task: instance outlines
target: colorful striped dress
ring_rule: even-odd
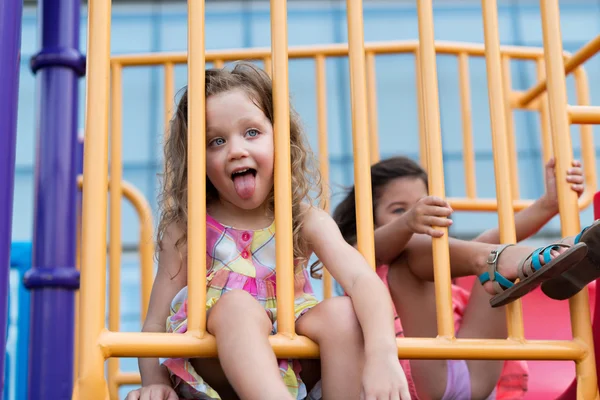
[[[253,296],[264,308],[273,324],[273,335],[277,332],[275,253],[275,226],[274,222],[267,228],[256,230],[243,230],[223,225],[207,214],[206,230],[207,272],[206,278],[207,284],[206,309],[211,309],[225,292],[235,289],[244,290]],[[178,358],[163,360],[163,364],[169,370],[174,387],[180,398],[191,399],[221,399],[218,393],[205,382],[195,371],[188,359]],[[318,303],[311,286],[307,270],[301,265],[294,266],[295,314],[296,319]],[[298,399],[304,399],[307,395],[306,387],[300,378],[300,366],[297,360],[284,359],[278,360],[282,378],[293,396]],[[187,286],[173,298],[170,309],[170,315],[167,320],[167,332],[182,333],[187,332]]]

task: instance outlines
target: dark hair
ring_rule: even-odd
[[[383,187],[392,181],[399,178],[412,177],[420,179],[425,183],[426,188],[428,184],[426,172],[421,168],[419,164],[409,158],[402,156],[398,156],[382,160],[371,166],[371,181],[373,205],[373,218],[375,219],[375,209],[382,192]],[[356,215],[355,188],[353,185],[344,199],[339,204],[336,208],[333,214],[333,218],[337,224],[345,240],[351,244],[355,244],[356,240]]]

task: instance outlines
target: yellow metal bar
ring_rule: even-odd
[[[223,60],[219,59],[217,59],[213,61],[214,68],[222,69],[224,67],[224,63]]]
[[[269,77],[272,77],[272,66],[271,57],[264,57],[263,61],[265,70]]]
[[[327,122],[327,86],[326,81],[325,56],[315,56],[316,93],[318,144],[319,168],[323,187],[326,191],[322,195],[322,207],[329,213],[329,198],[328,194],[329,182],[329,172]],[[323,294],[326,299],[332,297],[332,277],[325,267],[323,273]]]
[[[107,191],[106,184],[108,177],[108,140],[109,99],[108,86],[109,78],[111,5],[111,1],[89,0],[88,5],[88,42],[86,83],[87,88],[84,157],[84,174],[85,178],[82,215],[82,249],[80,311],[79,321],[81,329],[80,342],[81,353],[80,360],[80,373],[74,389],[73,397],[83,399],[106,398],[108,393],[104,376],[104,355],[98,344],[98,338],[104,328],[106,280],[106,243]]]
[[[584,358],[588,349],[574,341],[563,341],[541,340],[521,341],[501,339],[448,339],[440,337],[437,338],[397,338],[398,356],[404,359],[487,359],[566,360],[576,360]],[[216,341],[213,336],[207,334],[201,339],[187,335],[175,335],[163,333],[137,333],[104,331],[99,340],[106,357],[189,357],[194,356],[217,357]],[[278,358],[315,358],[319,356],[319,350],[316,344],[304,336],[291,337],[279,333],[268,338]],[[483,347],[486,351],[482,352]]]
[[[277,247],[276,252],[276,286],[278,330],[281,334],[291,336],[295,335],[293,287],[293,248],[292,223],[291,170],[290,132],[290,121],[288,75],[288,63],[287,8],[286,1],[271,0],[271,28],[273,71],[273,94],[275,145],[275,196],[276,200],[275,217]]]
[[[501,243],[515,243],[517,238],[514,223],[514,212],[512,206],[509,163],[510,163],[507,135],[505,101],[503,93],[503,86],[501,56],[499,42],[497,4],[495,0],[482,0],[482,7],[484,27],[484,36],[486,51],[486,61],[488,84],[488,91],[494,160],[496,187],[496,194],[498,201],[498,210],[500,239]],[[521,303],[517,301],[507,306],[508,334],[510,338],[519,339],[524,338]]]
[[[171,62],[175,64],[184,64],[188,61],[186,53],[141,53],[143,54],[113,56],[112,60],[126,66],[138,66],[164,64],[166,62]],[[327,44],[326,45],[304,46],[297,46],[289,47],[288,58],[310,58],[320,55],[328,57],[343,57],[348,55],[348,44]],[[206,52],[206,60],[210,62],[219,59],[225,61],[235,61],[241,59],[255,60],[264,59],[270,56],[271,52],[269,48],[246,48],[242,49],[212,50]],[[404,41],[369,42],[364,44],[364,50],[378,54],[414,53],[418,48],[419,44],[417,40]],[[485,50],[483,45],[472,43],[441,41],[436,41],[435,45],[437,54],[456,54],[465,51],[469,56],[484,57]],[[515,46],[502,46],[502,54],[508,55],[513,59],[534,59],[543,55],[543,50],[537,47]]]
[[[139,251],[141,275],[141,321],[145,320],[153,282],[154,274],[154,257],[153,226],[152,211],[150,205],[139,190],[134,186],[126,181],[122,181],[120,186],[123,197],[133,206],[136,211],[140,223],[139,246]],[[83,187],[83,177],[78,177],[78,184],[80,191]],[[108,185],[110,190],[110,178]]]
[[[121,186],[122,176],[122,67],[118,64],[112,64],[111,69],[111,113],[110,156],[110,181],[109,185],[110,199],[109,263],[109,330],[118,332],[120,324],[121,264],[121,251],[122,247],[121,232],[121,220],[122,212],[121,208],[122,194]],[[107,374],[110,398],[118,398],[118,386],[114,380],[114,376],[119,372],[119,359],[108,359]]]
[[[497,199],[473,198],[474,199],[464,198],[447,198],[447,199],[454,211],[481,211],[496,212],[499,208],[499,203]],[[533,204],[533,200],[514,200],[512,203],[512,207],[514,211],[519,211],[524,209]]]
[[[508,147],[511,191],[513,200],[520,198],[519,187],[518,162],[517,149],[515,138],[515,133],[513,117],[513,111],[511,107],[512,87],[511,64],[511,60],[509,56],[504,55],[501,59],[502,65],[502,77],[504,101],[505,107],[506,131]]]
[[[548,94],[552,137],[556,161],[557,181],[563,184],[557,184],[561,226],[563,235],[574,235],[579,231],[580,225],[576,194],[564,183],[563,178],[572,161],[572,147],[569,133],[570,129],[567,110],[567,97],[561,33],[558,0],[540,0],[545,59],[548,87]],[[589,353],[576,364],[577,378],[577,399],[595,399],[598,395],[594,350],[589,305],[588,291],[585,287],[580,293],[570,299],[571,323],[574,340],[582,341],[589,349]]]
[[[188,329],[187,334],[203,336],[206,329],[206,217],[206,192],[205,115],[205,68],[204,45],[204,0],[188,0],[188,41],[189,45],[188,76],[188,160],[188,243],[187,247],[188,255]]]
[[[553,153],[550,129],[549,110],[547,94],[543,93],[538,104],[540,116],[541,141],[542,147],[542,162],[544,166],[552,156]],[[538,80],[542,80],[545,79],[545,67],[543,58],[541,58],[536,60],[536,68]]]
[[[142,193],[134,187],[124,182],[122,184],[123,194],[135,208],[139,218],[140,226],[140,241],[138,250],[140,259],[141,288],[140,292],[141,298],[141,309],[140,316],[142,322],[146,319],[154,276],[154,247],[153,234],[152,211],[150,206],[144,198]]]
[[[582,155],[582,160],[584,169],[585,185],[585,191],[579,201],[580,208],[586,208],[592,201],[597,189],[596,165],[595,148],[593,138],[593,130],[591,125],[582,124],[580,127],[580,147]],[[590,103],[589,92],[589,83],[584,69],[581,67],[576,69],[574,74],[576,89],[576,99],[578,105],[587,105]]]
[[[356,201],[357,237],[358,249],[370,265],[375,269],[374,235],[373,212],[371,190],[370,159],[368,129],[367,99],[365,65],[364,30],[363,23],[362,0],[346,0],[349,47],[349,58],[351,97],[352,121],[352,130],[354,157],[354,170]]]
[[[570,57],[568,61],[564,65],[564,75],[567,75],[574,71],[576,68],[584,63],[597,53],[600,49],[600,35],[598,35]],[[547,79],[539,82],[532,88],[522,95],[519,102],[523,107],[535,99],[547,89]]]
[[[441,129],[439,109],[437,64],[434,37],[433,12],[432,0],[419,0],[417,3],[420,46],[419,48],[421,77],[423,89],[422,100],[423,104],[426,140],[429,181],[429,191],[432,196],[445,197],[441,135]],[[435,286],[438,335],[442,337],[451,338],[455,336],[451,297],[451,285],[450,264],[448,244],[448,228],[435,228],[444,232],[443,237],[433,239],[434,278]]]
[[[600,106],[567,105],[567,110],[571,124],[600,124]]]
[[[165,130],[164,134],[165,140],[170,133],[170,122],[172,114],[174,103],[174,64],[170,62],[164,63],[164,116]]]
[[[415,50],[415,91],[417,94],[417,107],[419,131],[419,162],[424,170],[427,171],[427,136],[425,132],[425,112],[423,104],[423,79],[421,76],[421,65],[420,61],[421,57],[419,54],[419,50]]]
[[[423,99],[423,88],[420,64],[420,54],[417,48],[414,54],[415,56],[415,84],[418,115],[419,146],[419,158],[420,164],[426,172],[428,167],[427,154],[427,137],[425,129],[425,121]]]
[[[463,131],[463,155],[465,174],[465,178],[466,194],[467,198],[476,198],[475,158],[473,146],[472,123],[470,86],[469,65],[468,57],[466,53],[459,53],[458,58],[459,82],[459,91],[461,106],[461,119]]]
[[[154,252],[152,212],[151,208],[141,192],[128,182],[122,181],[120,186],[123,197],[129,201],[136,211],[140,224],[139,252],[141,275],[141,321],[145,320],[153,282],[154,271],[153,266],[153,260]],[[108,371],[109,389],[113,385],[119,386],[127,384],[138,384],[141,382],[139,374],[130,374],[119,371],[117,363],[117,369],[112,372]],[[79,191],[83,188],[83,177],[79,175],[77,182]],[[76,323],[75,332],[75,338],[79,337],[79,325]],[[77,341],[74,346],[77,355],[80,351],[80,347]],[[108,187],[110,191],[112,184],[109,178]],[[114,398],[115,394],[111,393],[111,398]],[[113,291],[112,286],[109,291]],[[111,319],[113,314],[109,314]]]
[[[139,373],[124,372],[120,372],[119,374],[115,376],[115,380],[119,386],[126,385],[134,385],[141,384],[141,378]]]
[[[377,101],[376,73],[375,56],[374,52],[366,52],[367,93],[368,121],[370,145],[370,160],[371,164],[378,162],[380,158],[378,134]]]

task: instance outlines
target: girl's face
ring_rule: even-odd
[[[243,90],[236,89],[208,97],[206,101],[206,145],[207,177],[217,190],[222,203],[232,205],[240,209],[253,210],[263,206],[273,187],[274,155],[273,129],[270,121]]]
[[[421,178],[415,177],[400,177],[389,182],[380,189],[380,194],[375,206],[375,227],[377,228],[393,221],[406,211],[415,205],[422,197],[427,196],[427,189],[425,183]]]

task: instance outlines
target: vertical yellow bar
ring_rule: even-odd
[[[463,52],[458,55],[459,83],[459,90],[461,105],[461,115],[463,131],[463,154],[465,174],[466,197],[470,198],[476,198],[475,156],[473,146],[472,123],[470,86],[469,65],[468,55]]]
[[[367,90],[368,121],[370,145],[370,160],[371,164],[378,162],[380,158],[378,135],[377,89],[376,84],[376,73],[375,54],[372,52],[367,52],[366,57]]]
[[[147,203],[143,203],[143,208],[145,212],[139,214],[140,218],[140,244],[139,248],[141,284],[141,312],[140,317],[142,322],[145,321],[151,293],[154,275],[154,249],[153,234],[152,211]]]
[[[595,193],[597,189],[595,148],[593,140],[593,129],[592,125],[580,125],[580,145],[582,156],[581,158],[583,163],[585,182],[585,194],[580,198],[580,202],[584,201],[588,194],[591,198]],[[589,88],[589,84],[586,72],[581,66],[575,70],[574,74],[576,87],[576,103],[579,105],[590,105]]]
[[[205,95],[204,0],[188,0],[188,161],[188,298],[188,334],[203,336],[206,329],[206,191],[205,116]]]
[[[512,86],[510,57],[505,55],[501,57],[502,67],[502,77],[504,101],[505,107],[506,131],[509,155],[510,180],[512,200],[516,200],[520,198],[519,189],[518,160],[514,126],[513,113],[511,101],[512,95]]]
[[[420,63],[420,53],[418,49],[414,52],[415,58],[415,65],[416,69],[415,73],[417,102],[418,118],[419,144],[419,158],[420,164],[426,172],[428,168],[427,151],[427,137],[425,129],[425,121],[423,99],[423,87]]]
[[[357,235],[358,249],[370,265],[375,269],[374,233],[371,186],[369,140],[368,131],[366,76],[365,75],[365,62],[362,0],[347,0],[347,20],[348,30],[352,120],[352,125],[354,160],[354,169],[357,217]]]
[[[265,57],[264,60],[264,66],[265,70],[268,75],[268,76],[272,77],[272,66],[271,57]]]
[[[121,185],[122,177],[122,67],[118,64],[112,64],[111,69],[111,123],[110,146],[110,179],[109,184],[110,206],[109,257],[109,331],[119,332],[120,313],[121,273],[121,214],[122,189]],[[108,375],[109,393],[111,398],[118,398],[118,385],[115,378],[119,370],[119,358],[109,358],[108,363]]]
[[[295,329],[293,309],[294,305],[293,292],[293,248],[292,225],[290,124],[289,105],[287,35],[287,8],[286,1],[278,0],[271,0],[271,20],[273,91],[275,146],[275,196],[276,200],[275,215],[277,250],[276,248],[276,284],[278,331],[284,335],[294,335]]]
[[[328,140],[327,131],[327,86],[326,81],[325,58],[322,54],[315,56],[316,92],[318,143],[319,166],[323,187],[326,192],[323,193],[323,204],[325,211],[329,212],[329,200],[328,196],[329,180]],[[324,268],[323,275],[323,292],[324,298],[330,298],[332,295],[332,277],[328,271]]]
[[[427,147],[427,154],[429,181],[429,191],[431,195],[445,198],[441,134],[441,126],[440,122],[437,73],[432,0],[419,0],[417,4],[419,33],[420,76],[423,89],[422,100],[424,115],[424,124]],[[444,236],[433,240],[434,275],[436,299],[436,304],[438,335],[444,337],[455,337],[451,297],[451,281],[448,242],[448,228],[435,228],[445,232]]]
[[[561,226],[563,235],[572,235],[577,233],[580,227],[579,213],[576,195],[564,181],[564,175],[572,162],[572,146],[570,138],[570,126],[566,108],[567,104],[567,96],[558,0],[540,0],[545,61],[548,86],[548,96],[552,138],[556,161],[557,181],[562,183],[557,186]],[[587,345],[589,350],[586,356],[576,364],[577,380],[577,399],[594,399],[598,397],[598,393],[594,355],[594,347],[589,307],[588,289],[584,288],[581,292],[570,300],[570,307],[573,337]]]
[[[514,212],[512,202],[510,179],[510,162],[506,123],[505,99],[503,92],[502,66],[499,40],[497,6],[496,0],[482,0],[482,7],[484,27],[485,50],[488,84],[488,91],[494,160],[500,236],[501,243],[516,243],[516,233],[514,223]],[[517,301],[507,306],[508,337],[522,339],[524,334],[523,328],[521,302]]]
[[[551,135],[550,131],[549,110],[547,93],[540,94],[539,102],[539,106],[541,130],[542,158],[542,163],[545,167],[546,162],[552,157],[553,153]],[[545,79],[545,67],[543,58],[536,60],[536,69],[538,81]]]
[[[164,137],[165,139],[169,136],[170,132],[170,122],[172,114],[172,110],[174,106],[174,64],[170,62],[164,63],[164,118],[165,128]]]
[[[81,351],[80,364],[80,373],[74,389],[73,397],[77,399],[106,398],[108,394],[104,374],[104,356],[96,341],[104,328],[106,280],[106,235],[108,160],[109,78],[111,5],[111,1],[91,0],[88,3],[88,30],[86,118],[85,128],[84,170],[82,221],[82,253],[80,297],[80,325],[81,329],[80,344]]]

